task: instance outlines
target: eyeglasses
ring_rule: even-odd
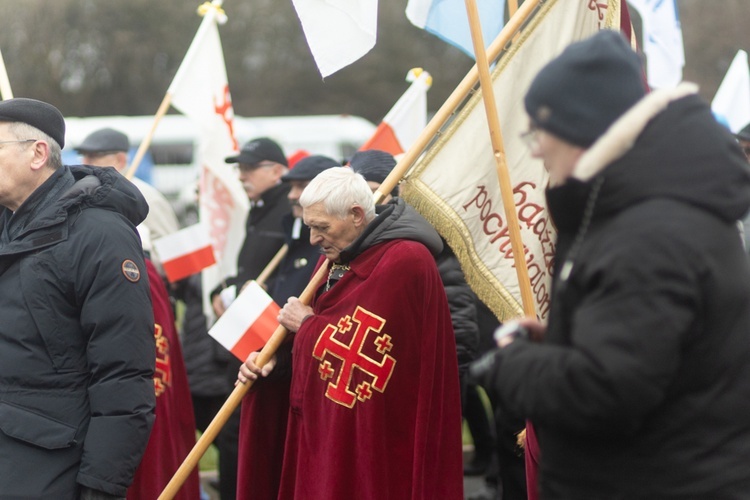
[[[16,143],[22,143],[35,142],[38,140],[36,139],[27,139],[23,140],[14,140],[4,141],[0,141],[0,145]]]
[[[529,130],[520,134],[520,137],[524,142],[529,149],[529,150],[533,152],[538,150],[539,146],[539,134],[541,130],[537,127],[531,126]]]

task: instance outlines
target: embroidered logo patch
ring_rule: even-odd
[[[387,321],[357,305],[353,316],[347,315],[341,318],[337,325],[328,325],[320,335],[313,350],[313,357],[320,361],[318,372],[322,380],[327,381],[326,397],[343,406],[351,408],[358,402],[364,403],[374,395],[373,389],[383,394],[394,370],[396,360],[388,354],[393,349],[392,336],[381,332]],[[337,360],[338,370],[334,368],[333,359]],[[362,375],[355,377],[355,372]],[[353,382],[356,377],[360,382]],[[348,337],[348,341],[343,340]]]
[[[122,262],[122,271],[124,276],[130,281],[134,283],[138,282],[140,279],[141,273],[137,265],[133,261],[128,259]]]

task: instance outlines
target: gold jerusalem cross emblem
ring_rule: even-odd
[[[391,336],[386,334],[378,335],[385,324],[385,320],[358,306],[352,316],[347,315],[341,318],[337,325],[328,325],[321,334],[313,350],[313,356],[321,362],[318,370],[322,380],[330,380],[326,390],[326,396],[337,403],[352,408],[357,401],[364,402],[372,397],[374,389],[382,393],[385,389],[394,369],[397,360],[387,354],[392,349]],[[363,352],[363,348],[374,346],[374,353],[380,354],[380,359],[374,359]],[[356,371],[366,374],[355,387],[350,387]],[[348,345],[338,338],[344,338],[356,324],[356,328]],[[337,375],[329,355],[341,361]]]

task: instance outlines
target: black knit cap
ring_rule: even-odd
[[[15,98],[1,101],[0,102],[0,121],[25,123],[38,129],[43,132],[56,141],[61,148],[64,148],[65,132],[65,122],[62,114],[57,108],[45,102],[33,99],[25,98]]]
[[[311,180],[324,170],[333,167],[341,166],[338,162],[328,157],[320,155],[311,155],[299,160],[288,173],[281,177],[281,181],[291,181],[295,180],[306,181]]]
[[[534,125],[566,141],[579,146],[588,147],[607,131],[608,127],[646,94],[639,58],[620,33],[610,30],[602,30],[588,39],[572,44],[563,51],[561,55],[549,62],[535,77],[525,97],[525,107]]]
[[[378,150],[367,150],[356,152],[349,161],[350,168],[364,177],[365,180],[380,183],[384,181],[396,165],[396,160],[392,155],[384,151]]]
[[[252,165],[265,161],[269,161],[288,166],[288,161],[281,148],[278,143],[269,138],[264,137],[251,140],[243,145],[239,155],[224,158],[226,163],[238,163]]]
[[[749,123],[742,129],[736,134],[737,139],[745,141],[750,141],[750,123]]]
[[[351,158],[348,163],[354,172],[358,173],[364,177],[366,181],[373,181],[381,185],[396,165],[396,160],[391,154],[380,150],[366,150],[356,152]],[[398,185],[389,193],[393,196],[398,196]]]

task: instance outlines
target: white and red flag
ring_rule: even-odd
[[[296,10],[313,57],[323,78],[358,60],[374,47],[376,41],[378,0],[292,0]]]
[[[236,275],[237,258],[245,232],[245,223],[249,207],[248,199],[235,172],[223,160],[239,150],[234,134],[234,116],[217,22],[227,20],[216,1],[202,6],[204,18],[168,91],[173,106],[192,120],[200,134],[196,154],[200,168],[199,195],[199,218],[206,224],[218,264],[203,271],[203,283],[205,310],[210,314],[211,309],[207,295],[224,277]]]
[[[430,74],[420,68],[414,68],[409,71],[406,80],[412,84],[397,101],[378,126],[372,137],[366,141],[360,150],[376,149],[385,151],[395,156],[408,150],[425,127],[427,123],[427,93],[432,83],[432,78]]]
[[[198,272],[216,263],[214,252],[206,227],[199,223],[155,240],[153,244],[162,261],[162,266],[169,282],[173,283]]]
[[[277,319],[280,308],[256,281],[250,281],[231,305],[209,331],[210,335],[240,360],[245,361],[249,354],[263,347],[279,325]]]

